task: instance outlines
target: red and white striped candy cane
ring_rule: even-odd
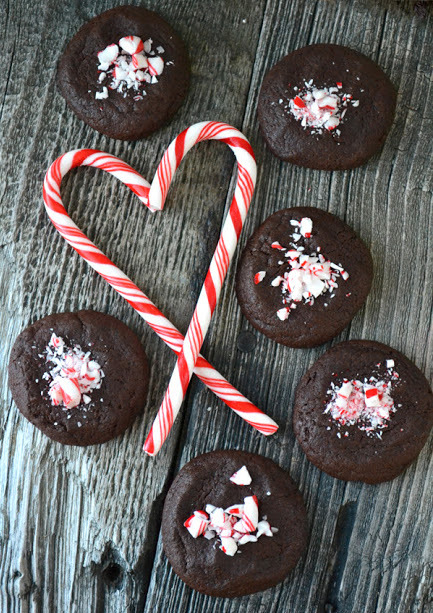
[[[127,164],[113,156],[93,149],[82,149],[66,153],[57,159],[48,170],[44,182],[43,194],[46,210],[54,226],[70,245],[119,293],[124,297],[139,314],[176,354],[180,352],[184,338],[174,325],[161,313],[148,297],[85,236],[67,214],[60,195],[60,187],[62,179],[73,167],[90,166],[99,168],[111,174],[128,186],[151,211],[162,210],[168,187],[167,185],[163,197],[158,190],[155,198],[150,195],[150,183]],[[266,435],[273,434],[278,428],[277,424],[261,411],[230,384],[204,357],[199,355],[194,373],[220,398],[241,417],[260,432]],[[159,181],[156,175],[153,185]],[[215,124],[207,122],[202,125]]]
[[[201,348],[206,334],[231,260],[252,198],[256,179],[256,165],[252,149],[248,141],[239,131],[225,124],[207,122],[192,126],[186,130],[173,141],[165,153],[157,172],[158,183],[154,182],[150,191],[150,197],[158,195],[158,200],[164,200],[172,178],[186,152],[196,143],[206,139],[218,140],[227,144],[232,150],[237,160],[238,172],[235,193],[228,213],[190,324],[172,376],[161,406],[145,443],[144,450],[150,455],[157,454],[167,436],[178,413],[191,378]]]

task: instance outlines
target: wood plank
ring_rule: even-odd
[[[20,53],[10,58],[10,79],[5,90],[2,125],[3,214],[6,220],[2,286],[6,299],[1,315],[7,341],[2,357],[2,427],[0,492],[2,503],[0,569],[0,611],[116,611],[141,610],[152,565],[166,483],[170,479],[182,422],[179,420],[156,462],[144,456],[141,447],[174,366],[174,356],[144,325],[139,316],[71,251],[49,223],[42,204],[41,189],[44,172],[57,155],[76,146],[97,147],[120,156],[150,178],[170,140],[190,123],[211,117],[241,124],[261,19],[261,3],[251,11],[251,26],[244,26],[235,44],[215,28],[215,16],[224,14],[229,23],[240,23],[237,9],[222,1],[209,3],[207,11],[197,11],[197,2],[147,2],[177,28],[191,51],[193,78],[190,95],[172,123],[145,141],[134,143],[115,142],[93,132],[72,115],[53,85],[58,51],[85,20],[113,4],[101,1],[64,6],[50,0],[42,4],[36,27],[23,2],[8,6],[6,47],[15,44]],[[129,324],[142,339],[152,363],[151,387],[145,413],[123,437],[97,448],[75,449],[52,443],[20,417],[7,392],[5,365],[12,342],[24,325],[50,312],[90,307],[109,312]],[[141,207],[134,196],[114,180],[90,170],[78,170],[65,180],[62,194],[75,221],[112,257],[181,329],[186,329],[218,234],[224,210],[224,202],[234,163],[232,154],[220,144],[202,145],[187,158],[173,185],[163,214],[153,216]],[[226,54],[210,53],[209,49],[220,50],[222,43],[228,50]],[[215,78],[217,69],[224,74],[223,83]],[[36,74],[34,57],[41,58]]]
[[[223,365],[229,379],[282,424],[279,433],[266,441],[218,405],[198,382],[194,388],[190,421],[179,465],[200,453],[215,448],[240,448],[263,453],[287,468],[298,483],[307,503],[311,532],[309,551],[287,581],[274,590],[232,601],[209,598],[192,592],[173,576],[159,543],[145,611],[153,611],[162,601],[166,611],[265,611],[386,612],[427,611],[431,602],[431,507],[432,443],[430,438],[417,463],[392,483],[374,486],[336,481],[310,465],[295,442],[290,423],[294,389],[302,373],[329,346],[347,338],[372,338],[391,344],[413,358],[431,380],[431,318],[432,298],[429,286],[431,256],[429,226],[432,196],[431,93],[429,77],[433,55],[431,22],[420,24],[419,19],[404,15],[393,6],[380,6],[358,1],[332,3],[307,1],[292,3],[269,1],[266,9],[243,129],[252,140],[259,164],[259,182],[242,243],[246,241],[249,233],[270,213],[290,204],[318,206],[337,214],[354,227],[372,248],[376,271],[372,292],[364,309],[335,341],[317,349],[299,351],[280,347],[255,332],[241,316],[233,293],[234,273],[232,269],[207,345],[207,352],[215,363]],[[351,172],[325,173],[292,167],[271,157],[258,133],[255,111],[258,90],[265,71],[290,50],[309,43],[327,41],[347,44],[378,60],[400,91],[396,122],[382,153],[361,168]],[[241,353],[232,342],[244,330],[254,333],[257,343],[253,352]],[[415,273],[404,254],[412,254],[426,265]],[[202,421],[201,437],[193,425]],[[208,416],[202,409],[211,406]]]

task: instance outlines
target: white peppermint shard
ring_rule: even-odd
[[[252,481],[252,479],[245,465],[244,465],[230,477],[230,481],[237,485],[241,485],[242,486],[246,485],[250,485]]]

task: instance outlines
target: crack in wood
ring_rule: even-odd
[[[323,610],[327,613],[342,613],[346,611],[349,613],[348,609],[344,607],[344,598],[341,593],[342,589],[342,583],[347,559],[349,555],[350,545],[354,524],[356,520],[357,501],[349,501],[342,506],[339,511],[336,523],[329,564],[328,571],[330,575],[324,598]]]

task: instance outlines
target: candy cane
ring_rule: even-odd
[[[163,201],[173,176],[186,152],[196,143],[205,139],[219,140],[227,144],[232,150],[237,160],[238,172],[235,193],[227,216],[190,324],[172,376],[161,406],[145,443],[144,450],[150,455],[156,455],[166,438],[178,413],[191,378],[202,345],[220,294],[223,282],[236,247],[250,203],[254,189],[256,177],[256,165],[252,149],[246,138],[239,132],[228,125],[211,123],[197,124],[186,130],[173,141],[165,153],[157,173],[159,181],[153,184],[150,193],[154,190]]]
[[[97,150],[89,149],[81,149],[66,153],[58,158],[49,168],[44,181],[43,195],[46,210],[53,224],[66,241],[125,299],[176,354],[180,354],[184,338],[174,325],[161,313],[149,298],[86,237],[67,214],[60,195],[60,187],[62,179],[72,168],[83,166],[92,166],[103,170],[116,177],[132,190],[151,211],[162,210],[169,184],[161,189],[159,179],[160,166],[165,162],[163,158],[151,186],[145,179],[127,164],[113,156]],[[220,398],[244,420],[265,435],[272,435],[278,428],[277,424],[261,411],[230,384],[201,354],[193,372]],[[204,122],[199,126],[225,126],[214,122]],[[245,138],[238,132],[230,127],[234,132]]]

